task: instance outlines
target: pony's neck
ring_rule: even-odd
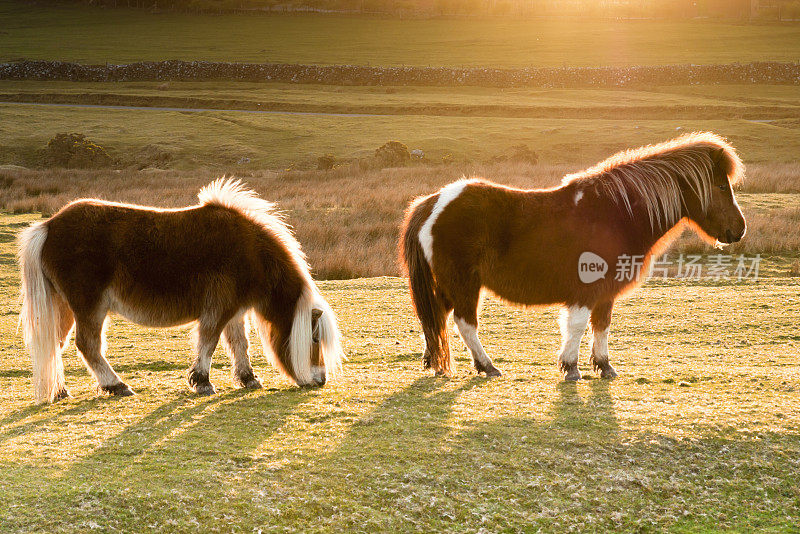
[[[685,226],[685,215],[678,220],[670,223],[659,220],[654,221],[651,228],[645,207],[639,206],[638,209],[634,207],[634,215],[630,226],[637,229],[637,238],[641,245],[641,249],[636,253],[647,256],[663,252],[678,237],[679,237]],[[642,221],[638,224],[634,221]]]

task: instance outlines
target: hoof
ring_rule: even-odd
[[[254,377],[243,385],[244,388],[251,389],[261,389],[263,388],[262,384],[258,378]]]
[[[569,364],[563,363],[565,362],[560,362],[560,368],[564,375],[564,381],[579,381],[582,377],[582,376],[578,368],[577,363]]]
[[[195,385],[193,389],[197,395],[204,396],[208,396],[212,395],[216,393],[215,389],[210,382],[204,382]]]
[[[565,374],[564,379],[566,381],[571,381],[576,382],[580,380],[581,380],[582,376],[580,372],[577,368],[576,368]]]
[[[618,377],[617,373],[611,365],[607,365],[607,368],[602,369],[600,375],[601,379],[610,379],[608,380],[614,379]]]
[[[478,370],[479,373],[484,372],[487,378],[498,377],[502,376],[501,371],[497,369],[497,368],[490,364],[490,365],[486,366],[482,369]]]
[[[263,387],[259,379],[253,374],[249,374],[249,375],[242,377],[236,379],[237,384],[242,388],[249,389],[262,389]]]
[[[212,384],[210,383],[208,374],[198,372],[193,369],[191,369],[188,374],[187,379],[189,386],[199,395],[205,396],[215,394],[215,390]]]
[[[487,378],[500,377],[502,376],[502,372],[493,366],[490,367],[485,373]]]
[[[478,374],[485,373],[487,378],[494,377],[499,377],[503,375],[491,362],[485,365],[479,362],[474,361],[474,366]]]
[[[605,379],[613,379],[618,377],[617,373],[607,360],[609,359],[597,360],[592,356],[591,360],[594,370],[600,374],[600,378]]]
[[[115,396],[124,397],[129,396],[133,396],[134,394],[133,390],[128,386],[124,383],[120,382],[120,383],[114,385],[108,386],[101,386],[100,389],[103,392]]]
[[[66,388],[64,388],[57,392],[53,399],[53,402],[57,402],[66,398],[70,398],[71,396]]]

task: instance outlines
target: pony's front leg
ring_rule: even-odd
[[[559,358],[559,368],[564,374],[564,379],[570,381],[576,381],[581,379],[581,374],[578,368],[578,361],[580,342],[588,324],[590,313],[589,308],[580,306],[571,306],[561,312],[560,324],[562,339],[562,346]]]
[[[216,328],[205,325],[201,319],[196,331],[196,344],[197,356],[189,370],[187,378],[189,386],[199,395],[211,395],[216,393],[215,389],[209,379],[211,362],[213,354],[219,341],[221,328]]]
[[[223,344],[231,359],[233,377],[235,382],[242,387],[252,389],[258,389],[262,387],[261,383],[254,373],[250,361],[250,357],[248,351],[248,325],[243,316],[244,315],[238,315],[227,323],[223,332]]]
[[[103,340],[104,334],[103,329],[106,316],[106,311],[96,313],[91,317],[78,317],[76,321],[76,331],[75,344],[89,370],[96,379],[100,390],[115,396],[129,396],[134,394],[130,387],[125,384],[115,372],[103,354],[104,345]]]
[[[599,371],[601,378],[610,379],[616,378],[617,374],[613,367],[609,364],[608,334],[611,320],[613,301],[599,303],[593,308],[591,316],[591,322],[593,334],[593,338],[591,352],[591,362],[595,371]]]

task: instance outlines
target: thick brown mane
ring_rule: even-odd
[[[299,243],[291,232],[291,227],[285,222],[283,214],[277,210],[275,204],[259,197],[254,191],[249,189],[239,179],[222,177],[199,190],[198,197],[201,205],[217,205],[237,211],[265,229],[290,251],[295,262],[305,275],[307,282],[311,280],[306,257]]]
[[[652,227],[658,224],[663,228],[671,227],[679,221],[683,202],[680,185],[681,180],[696,192],[704,210],[708,204],[714,171],[713,152],[721,150],[726,172],[731,185],[740,185],[744,175],[744,165],[733,147],[720,136],[710,132],[693,132],[669,141],[620,152],[587,169],[564,177],[561,184],[577,184],[596,187],[612,198],[632,215],[631,203],[640,199],[646,208]]]

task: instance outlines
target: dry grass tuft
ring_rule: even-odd
[[[747,175],[742,190],[749,193],[800,193],[800,163],[796,162],[794,163],[771,163],[749,166],[747,170]]]
[[[265,198],[275,201],[287,214],[318,278],[338,279],[398,274],[394,248],[403,211],[412,198],[429,193],[462,176],[483,176],[501,183],[526,188],[549,187],[557,184],[563,175],[577,169],[562,165],[531,165],[527,163],[507,161],[487,164],[420,166],[400,168],[370,169],[355,165],[338,167],[327,171],[249,172],[238,175]],[[56,169],[36,171],[17,168],[0,168],[0,206],[16,213],[37,211],[49,216],[72,199],[89,197],[169,207],[194,204],[198,189],[219,175],[211,170],[188,172],[153,170],[72,170]],[[728,250],[732,253],[786,253],[800,250],[800,235],[796,230],[800,224],[800,164],[772,165],[750,167],[740,198],[749,226],[747,239]],[[707,245],[688,234],[676,245],[680,252],[708,251]]]

